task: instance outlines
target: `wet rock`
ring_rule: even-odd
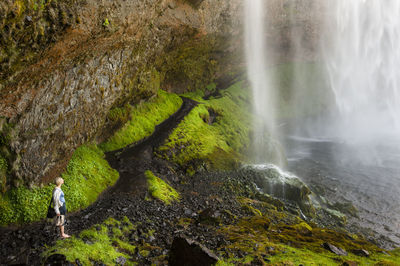
[[[343,256],[347,256],[349,254],[346,251],[333,245],[329,243],[325,242],[322,246],[326,249],[337,255]]]
[[[186,208],[184,211],[184,214],[187,216],[192,216],[193,212],[192,210]]]
[[[119,265],[125,265],[126,261],[127,261],[126,258],[121,256],[122,257],[118,257],[116,260],[116,263]]]
[[[210,208],[207,208],[200,212],[198,219],[198,222],[204,224],[214,225],[218,225],[221,221],[221,217],[220,219],[221,213],[218,211],[216,211]]]
[[[54,254],[50,256],[49,256],[46,260],[44,264],[46,266],[67,265],[71,264],[66,260],[66,256],[61,254]]]
[[[359,256],[365,257],[369,257],[370,255],[370,254],[367,250],[361,249],[356,249],[358,250],[353,250],[353,252],[352,253]]]
[[[213,265],[218,262],[218,258],[212,252],[198,243],[183,237],[176,237],[173,241],[172,246],[170,252],[169,261],[169,265],[174,266],[189,265],[194,266],[198,265],[199,266]]]
[[[315,212],[310,199],[311,191],[306,184],[299,179],[299,178],[276,167],[271,165],[267,165],[258,167],[252,166],[247,166],[240,170],[240,175],[249,176],[262,191],[275,197],[296,203],[307,216],[315,216]]]

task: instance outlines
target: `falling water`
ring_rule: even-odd
[[[327,26],[324,47],[324,53],[331,86],[335,95],[336,105],[339,111],[334,126],[335,133],[346,142],[359,143],[364,144],[383,140],[388,141],[384,138],[396,136],[400,138],[400,18],[400,1],[396,0],[337,0],[330,3],[329,10],[335,10]]]
[[[263,0],[245,0],[245,36],[246,56],[248,77],[253,91],[254,112],[257,118],[254,122],[254,146],[253,153],[257,162],[263,163],[269,160],[279,163],[280,158],[271,158],[275,155],[271,155],[276,148],[276,143],[273,141],[275,136],[275,116],[274,111],[275,99],[271,83],[271,79],[267,70],[267,57],[266,34],[264,25],[265,21],[265,13],[266,9]]]

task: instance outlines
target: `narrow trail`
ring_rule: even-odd
[[[66,227],[66,232],[75,235],[84,230],[89,228],[95,224],[100,223],[109,217],[122,212],[126,212],[129,206],[125,206],[128,198],[130,202],[136,199],[142,199],[147,192],[147,182],[143,172],[151,168],[154,158],[153,151],[165,141],[173,130],[198,103],[188,98],[182,97],[183,101],[181,108],[167,119],[156,127],[154,133],[137,144],[133,144],[119,150],[107,153],[106,158],[112,167],[120,173],[120,177],[114,186],[104,191],[97,201],[85,209],[74,213],[67,215],[68,223]],[[18,228],[12,227],[0,228],[0,265],[41,265],[40,256],[46,245],[50,245],[59,239],[57,229],[48,219]]]
[[[106,158],[112,167],[120,172],[120,177],[115,185],[110,189],[110,193],[141,193],[147,189],[147,184],[144,172],[149,169],[153,158],[153,150],[162,144],[168,137],[171,132],[198,103],[195,101],[188,98],[182,97],[183,103],[180,109],[163,122],[156,126],[155,132],[150,136],[142,141],[138,144],[133,146],[128,146],[124,148],[107,154]]]

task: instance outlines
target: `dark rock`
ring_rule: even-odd
[[[212,252],[198,243],[188,239],[181,237],[176,237],[173,241],[172,246],[170,252],[169,261],[169,265],[175,266],[189,265],[194,266],[198,265],[199,266],[213,265],[218,262],[218,258]]]
[[[358,250],[353,250],[353,252],[352,253],[359,256],[365,257],[369,257],[370,255],[371,254],[367,251],[363,249],[356,249]]]
[[[66,256],[61,254],[54,254],[50,256],[46,259],[44,265],[48,266],[47,265],[57,266],[55,265],[68,265],[68,263],[66,259]]]
[[[82,266],[82,264],[79,259],[77,259],[76,258],[75,263],[77,266]]]
[[[265,262],[258,258],[255,258],[251,263],[250,265],[255,266],[262,266],[266,265]]]
[[[187,216],[192,216],[193,211],[191,211],[191,210],[186,208],[184,211],[184,214]]]
[[[210,208],[207,208],[200,212],[198,219],[199,224],[200,223],[212,225],[218,225],[221,221],[221,217],[220,219],[221,213]]]
[[[344,250],[333,245],[329,243],[325,242],[322,246],[326,249],[337,255],[346,256],[349,254]]]

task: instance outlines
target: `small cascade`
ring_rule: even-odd
[[[276,155],[277,144],[274,140],[276,135],[275,124],[275,97],[272,86],[270,74],[267,68],[267,51],[265,25],[265,16],[266,9],[263,0],[245,0],[245,37],[246,55],[248,78],[251,84],[253,95],[253,107],[256,118],[254,122],[253,153],[256,161],[260,163],[264,163],[274,157],[280,157]],[[279,164],[280,158],[274,158],[273,161]]]

